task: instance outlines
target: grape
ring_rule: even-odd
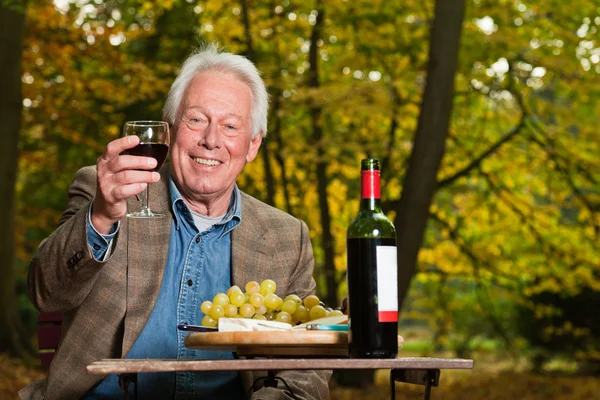
[[[204,301],[201,305],[201,310],[203,314],[208,315],[210,315],[209,314],[213,307],[213,303],[212,302],[207,300],[208,301]]]
[[[242,292],[241,288],[239,286],[235,285],[233,285],[227,290],[226,295],[229,297],[231,297],[231,294],[234,292]]]
[[[267,279],[260,284],[260,293],[264,296],[268,294],[272,294],[276,292],[276,284],[273,280]]]
[[[229,304],[224,307],[225,316],[231,318],[233,318],[237,316],[238,312],[238,307],[233,304]]]
[[[302,300],[298,295],[292,294],[287,296],[284,299],[284,303],[289,300],[292,300],[299,306],[303,304]]]
[[[308,322],[310,319],[310,315],[308,310],[305,306],[301,305],[297,307],[295,313],[293,314],[293,318],[302,323]]]
[[[258,282],[254,281],[249,281],[245,286],[246,293],[250,294],[255,293],[260,291],[260,286]]]
[[[216,305],[224,306],[228,304],[230,304],[230,300],[228,296],[226,294],[222,293],[218,293],[213,299],[213,303]]]
[[[309,310],[318,305],[319,305],[320,301],[318,297],[315,295],[308,295],[304,300],[304,306]]]
[[[242,317],[246,318],[250,318],[254,316],[255,314],[255,307],[248,303],[246,303],[241,306],[240,307],[239,312]]]
[[[275,320],[276,316],[275,312],[272,310],[268,310],[264,315],[267,319],[268,320]]]
[[[222,305],[216,304],[215,304],[212,309],[210,313],[210,315],[213,319],[217,320],[225,315],[224,307]]]
[[[205,315],[202,320],[201,325],[203,326],[212,327],[216,327],[218,322],[217,320],[208,315]]]
[[[255,314],[262,315],[263,315],[267,312],[267,308],[263,303],[261,306],[255,309]]]
[[[340,316],[344,315],[342,311],[340,310],[334,310],[329,313],[329,316]]]
[[[240,291],[238,292],[234,292],[230,295],[229,300],[233,305],[237,307],[241,307],[246,301],[246,299],[245,294]]]
[[[290,315],[294,314],[297,308],[297,305],[295,301],[293,300],[286,300],[288,301],[284,301],[281,307],[282,312],[286,312],[290,314]]]
[[[237,285],[233,285],[227,289],[226,293],[217,293],[211,301],[207,300],[202,303],[200,308],[204,316],[202,326],[217,326],[219,318],[225,317],[230,318],[252,318],[260,320],[275,320],[294,324],[303,323],[327,316],[344,315],[339,309],[334,310],[328,307],[315,295],[309,295],[303,301],[297,294],[288,294],[283,300],[275,293],[277,288],[276,282],[270,279],[265,279],[260,284],[256,281],[250,281],[244,286],[245,292]]]
[[[278,296],[272,293],[270,293],[264,296],[264,305],[268,308],[272,310],[274,310],[276,307],[278,303]]]
[[[342,300],[342,304],[341,309],[344,314],[347,314],[348,312],[348,298],[346,297]]]
[[[292,322],[292,318],[290,314],[284,311],[282,311],[278,313],[276,317],[276,321],[281,322],[291,323]]]
[[[251,304],[256,308],[257,308],[261,307],[264,303],[264,297],[262,294],[258,293],[254,293],[250,295],[249,302]]]
[[[320,306],[321,305],[316,305],[310,309],[310,319],[312,320],[325,317],[327,316],[327,312],[324,307]]]

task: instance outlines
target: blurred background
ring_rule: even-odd
[[[0,0],[1,87],[0,138],[0,398],[15,398],[17,390],[45,374],[37,359],[36,312],[26,296],[27,267],[40,241],[53,231],[67,200],[66,190],[78,168],[95,163],[107,142],[118,137],[125,120],[159,119],[166,94],[184,58],[204,41],[217,41],[224,49],[250,57],[262,73],[271,94],[269,132],[258,159],[247,166],[238,183],[243,190],[308,222],[315,253],[318,296],[333,307],[345,296],[345,231],[360,206],[360,160],[368,156],[382,159],[382,203],[398,231],[401,316],[399,332],[405,339],[402,356],[473,357],[474,371],[443,372],[433,399],[589,399],[600,391],[600,157],[600,6],[596,0],[467,0],[463,1],[403,0],[240,0],[236,1],[144,0]],[[332,383],[332,399],[387,398],[389,391],[386,371],[359,379],[338,375]],[[424,389],[397,383],[398,395],[417,399]]]

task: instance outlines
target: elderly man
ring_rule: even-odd
[[[164,109],[164,119],[171,125],[170,162],[155,173],[156,159],[120,154],[138,144],[138,137],[124,137],[110,142],[95,166],[83,168],[77,173],[69,190],[69,203],[54,233],[42,242],[30,266],[29,288],[32,301],[40,311],[61,311],[64,315],[62,340],[46,378],[20,391],[23,398],[68,399],[103,399],[120,397],[117,376],[109,376],[101,380],[96,376],[86,374],[86,365],[103,358],[233,358],[233,353],[191,350],[183,345],[184,334],[175,328],[180,323],[200,324],[200,304],[235,284],[242,287],[250,280],[274,279],[277,283],[277,293],[281,296],[294,293],[302,297],[314,293],[316,284],[312,278],[314,260],[306,224],[241,192],[235,182],[245,165],[256,157],[267,127],[268,94],[254,65],[244,57],[219,51],[212,45],[191,55],[185,62],[171,88]],[[140,398],[175,399],[243,399],[255,377],[252,373],[223,372],[139,374]],[[327,399],[329,372],[322,371],[290,371],[278,373],[294,391],[293,396],[283,387],[263,387],[253,393],[252,399]],[[140,209],[137,197],[150,184],[151,207],[166,214],[165,218],[147,219],[125,218],[127,209]]]

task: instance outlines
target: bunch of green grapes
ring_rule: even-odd
[[[245,292],[237,285],[231,286],[226,293],[219,293],[215,295],[212,302],[208,300],[201,303],[201,310],[204,315],[201,324],[208,327],[216,327],[220,318],[244,318],[262,320],[271,320],[289,323],[293,325],[303,323],[327,316],[343,315],[342,311],[327,309],[317,296],[309,295],[303,300],[298,296],[294,294],[289,295],[282,299],[275,294],[276,284],[273,280],[267,279],[260,284],[255,281],[248,282],[245,286]]]

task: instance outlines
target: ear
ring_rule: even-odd
[[[246,162],[248,163],[252,161],[256,158],[258,151],[262,142],[262,130],[256,137],[251,139],[249,149],[246,158]]]

